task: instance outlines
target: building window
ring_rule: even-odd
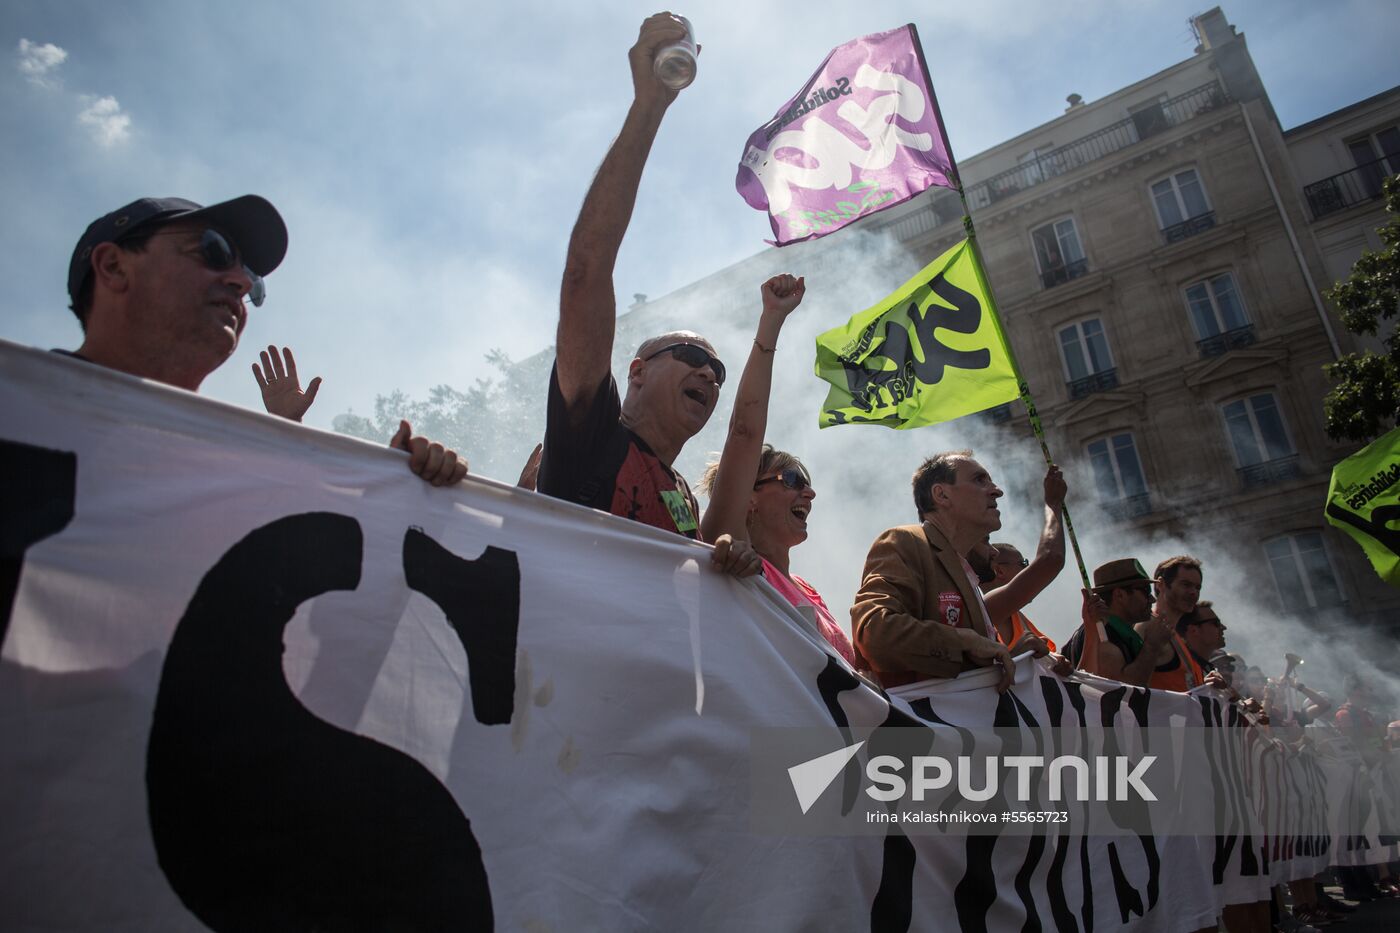
[[[984,420],[993,424],[1002,424],[1008,422],[1012,419],[1013,415],[1010,403],[1006,403],[986,410],[980,413]]]
[[[1315,531],[1279,536],[1263,543],[1279,594],[1286,610],[1301,609],[1319,609],[1343,605],[1344,598],[1321,534]]]
[[[1400,173],[1400,127],[1392,126],[1353,140],[1347,144],[1356,166],[1363,166],[1380,160],[1380,167],[1387,175]]]
[[[1171,124],[1161,99],[1155,100],[1129,108],[1129,115],[1137,131],[1139,140],[1146,139],[1169,128]]]
[[[1189,285],[1184,292],[1193,326],[1198,338],[1197,344],[1203,357],[1214,356],[1254,342],[1253,328],[1248,318],[1232,273],[1227,272]]]
[[[1304,193],[1316,219],[1382,197],[1384,179],[1400,172],[1400,126],[1393,125],[1346,141],[1346,146],[1354,164],[1353,168],[1305,186]]]
[[[1115,373],[1114,366],[1100,319],[1092,318],[1063,327],[1059,332],[1059,341],[1065,368],[1066,380],[1071,387],[1096,377]],[[1112,384],[1100,388],[1112,388],[1116,383],[1116,378]],[[1071,397],[1078,397],[1071,389]]]
[[[1149,497],[1134,439],[1130,433],[1123,433],[1091,442],[1086,448],[1100,499],[1121,517],[1132,517],[1150,512]]]
[[[1232,274],[1228,272],[1188,286],[1185,291],[1192,318],[1198,337],[1208,338],[1249,324]]]
[[[1032,230],[1033,245],[1045,288],[1052,287],[1083,275],[1087,268],[1087,263],[1073,218],[1066,218]]]
[[[1194,169],[1187,169],[1176,173],[1151,185],[1151,191],[1157,212],[1160,228],[1165,229],[1207,213],[1210,209],[1197,173]]]
[[[1400,172],[1400,127],[1392,126],[1348,142],[1347,146],[1360,175],[1360,183],[1369,197],[1380,197],[1383,179]]]
[[[1262,393],[1225,404],[1222,410],[1237,463],[1237,471],[1246,485],[1257,485],[1289,479],[1298,475],[1297,458],[1273,393]]]
[[[1235,451],[1237,463],[1242,467],[1292,456],[1294,452],[1273,394],[1263,393],[1226,404],[1223,408],[1229,434]]]

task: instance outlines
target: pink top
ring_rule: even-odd
[[[819,630],[823,636],[854,669],[856,664],[854,652],[848,637],[840,627],[817,591],[795,574],[790,576],[785,575],[774,565],[765,558],[761,557],[764,576],[777,591],[795,607],[811,606],[814,610]]]

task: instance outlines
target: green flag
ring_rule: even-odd
[[[820,427],[848,423],[869,423],[904,429],[940,423],[1009,402],[1021,395],[1020,380],[971,243],[965,240],[943,254],[880,303],[852,317],[848,324],[818,335],[815,374],[832,385],[819,418]]]
[[[1391,585],[1400,586],[1400,529],[1391,526],[1400,524],[1400,428],[1396,428],[1337,464],[1332,473],[1325,514],[1331,524],[1346,531],[1359,542],[1381,578]]]

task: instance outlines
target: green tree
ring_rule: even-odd
[[[1324,400],[1327,433],[1335,440],[1369,441],[1392,427],[1400,410],[1400,335],[1392,320],[1400,309],[1400,175],[1385,180],[1383,191],[1389,220],[1378,231],[1384,247],[1378,252],[1367,251],[1355,264],[1350,277],[1337,283],[1326,295],[1339,310],[1344,325],[1354,334],[1374,336],[1383,328],[1389,331],[1382,341],[1386,352],[1381,356],[1370,351],[1348,355],[1323,368],[1335,385]]]
[[[332,420],[335,431],[384,444],[397,430],[400,418],[410,420],[415,432],[451,447],[467,458],[471,472],[514,484],[533,446],[543,439],[546,389],[552,350],[517,364],[500,350],[493,350],[484,357],[498,371],[495,377],[479,380],[464,392],[443,383],[431,389],[426,399],[413,400],[400,390],[376,397],[373,416],[367,417],[350,413],[339,414]]]

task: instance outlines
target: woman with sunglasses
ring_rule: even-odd
[[[738,386],[727,439],[719,462],[709,464],[699,484],[711,499],[700,524],[704,541],[724,534],[749,542],[762,559],[762,573],[780,594],[799,609],[809,607],[824,638],[854,667],[855,657],[849,639],[814,588],[790,571],[789,551],[807,538],[807,521],[815,495],[807,471],[795,456],[764,443],[772,376],[773,359],[779,333],[787,316],[799,305],[805,293],[805,280],[785,274],[770,278],[761,288],[762,310],[755,340]]]

